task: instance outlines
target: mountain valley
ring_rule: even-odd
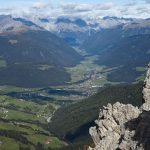
[[[34,24],[30,26],[23,23],[15,19],[11,18],[11,16],[6,16],[6,18],[3,16],[1,20],[0,28],[8,26],[8,28],[1,31],[0,38],[0,45],[1,45],[0,49],[2,66],[0,69],[0,85],[10,85],[30,88],[35,87],[43,87],[51,85],[59,85],[64,84],[69,81],[70,77],[68,73],[65,71],[64,67],[69,67],[74,66],[80,62],[83,58],[76,52],[70,47],[66,45],[64,41],[47,31],[39,27],[35,27],[39,29],[33,29]],[[17,24],[21,25],[15,29],[16,25]],[[11,79],[9,76],[11,73]]]
[[[42,18],[32,16],[28,17],[19,17],[7,15],[0,15],[0,149],[5,150],[87,150],[89,145],[93,145],[89,132],[89,128],[95,125],[94,120],[96,119],[100,109],[109,103],[113,104],[118,101],[127,104],[129,103],[135,106],[140,106],[142,103],[142,92],[143,82],[145,78],[145,74],[150,58],[150,19],[120,18],[107,16],[97,20],[85,20],[79,17],[72,17]],[[11,144],[11,147],[6,146]]]

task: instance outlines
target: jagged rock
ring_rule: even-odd
[[[125,128],[124,126],[127,121],[128,123],[128,120],[131,120],[138,117],[141,112],[138,108],[131,105],[130,104],[126,105],[125,105],[118,102],[113,105],[109,104],[108,103],[107,107],[104,107],[104,109],[100,111],[99,119],[95,121],[98,127],[98,128],[95,127],[90,129],[90,133],[96,146],[93,150],[114,150],[120,147],[124,147],[124,144],[122,143],[127,143],[127,142],[130,137],[129,135],[133,135],[135,133],[128,131],[130,130],[125,130]]]
[[[91,127],[89,131],[95,145],[95,148],[93,148],[89,147],[89,150],[150,150],[150,65],[149,65],[143,89],[143,95],[144,103],[140,108],[136,107],[133,106],[129,104],[125,105],[118,102],[113,105],[109,104],[102,110],[100,110],[99,118],[95,122],[97,125],[97,127]]]

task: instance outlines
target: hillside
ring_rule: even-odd
[[[29,101],[26,101],[22,99],[18,99],[7,96],[0,96],[0,149],[3,150],[34,150],[48,150],[48,148],[58,148],[64,146],[64,142],[59,140],[58,138],[52,135],[51,134],[48,130],[47,123],[47,119],[52,116],[54,111],[56,110],[58,106],[51,103],[45,102],[41,103],[37,103]]]
[[[144,71],[149,61],[150,57],[149,48],[150,50],[150,43],[149,45],[150,38],[150,34],[149,21],[147,21],[137,24],[135,24],[137,23],[124,25],[109,29],[104,29],[98,33],[97,33],[93,36],[92,36],[81,46],[91,55],[98,55],[98,60],[94,62],[100,66],[104,66],[107,68],[115,68],[112,72],[108,74],[107,79],[108,81],[113,82],[121,82],[130,83],[134,82],[139,78],[137,77],[143,76]]]
[[[109,103],[107,106],[103,106],[103,109],[100,109],[99,118],[95,121],[96,125],[96,126],[90,128],[89,132],[92,138],[94,143],[94,147],[89,147],[88,150],[107,150],[109,149],[114,150],[118,149],[123,150],[123,149],[128,150],[149,150],[150,148],[150,138],[149,140],[150,134],[150,83],[149,85],[150,79],[150,63],[148,66],[148,70],[146,74],[146,76],[143,87],[143,102],[141,106],[140,107],[136,107],[131,104],[123,104],[119,102],[117,102],[113,105]]]
[[[8,29],[4,29],[0,35],[0,85],[11,85],[25,87],[42,87],[52,85],[57,85],[64,84],[70,80],[70,75],[65,71],[64,67],[70,67],[75,65],[79,63],[83,59],[75,50],[70,47],[61,39],[49,32],[45,30],[38,27],[33,28],[34,24],[30,24],[27,22],[23,22],[19,20],[15,20],[10,17],[6,16],[7,19],[0,19],[0,27],[4,25],[8,23]],[[14,25],[16,28],[16,24],[20,24],[19,25],[18,29],[14,29]]]
[[[107,76],[108,80],[114,82],[122,82],[120,81],[127,82],[131,82],[135,81],[138,77],[144,73],[145,69],[141,70],[138,70],[138,68],[145,68],[150,59],[150,55],[149,51],[150,47],[149,40],[150,42],[150,34],[148,35],[141,35],[129,37],[122,40],[114,46],[111,46],[113,47],[106,49],[108,50],[99,55],[99,58],[97,62],[96,63],[100,65],[105,65],[108,67],[117,67],[117,69],[112,72],[112,73]]]
[[[59,137],[75,143],[81,141],[85,144],[86,144],[88,140],[89,143],[89,135],[88,133],[89,127],[94,125],[94,121],[97,117],[100,108],[101,108],[108,103],[114,103],[117,101],[119,101],[126,104],[129,103],[138,106],[142,103],[142,92],[141,94],[142,88],[142,83],[138,83],[140,84],[128,85],[122,85],[109,87],[102,89],[96,94],[80,102],[67,107],[63,107],[56,111],[55,115],[53,116],[52,121],[50,124],[50,129],[53,133]]]
[[[133,20],[129,22],[116,25],[117,26],[107,28],[103,28],[87,39],[85,41],[81,46],[81,48],[85,49],[88,52],[92,54],[98,54],[102,52],[100,51],[104,51],[108,49],[109,47],[109,49],[113,46],[115,46],[115,44],[119,44],[119,43],[121,40],[129,37],[141,35],[145,35],[150,34],[150,20],[148,19],[144,19],[146,20]],[[109,23],[108,24],[109,26]]]

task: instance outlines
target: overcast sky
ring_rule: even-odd
[[[43,17],[47,17],[68,16],[79,17],[88,18],[93,18],[107,16],[127,17],[142,18],[150,18],[150,0],[98,0],[0,0],[0,14],[10,14],[20,16],[26,16],[30,15]]]

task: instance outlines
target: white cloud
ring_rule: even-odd
[[[39,1],[33,4],[33,8],[40,9],[47,7],[46,6],[46,4],[42,2]]]
[[[34,3],[33,4],[32,8],[37,9],[41,9],[52,8],[53,6],[51,1],[49,0],[50,1],[38,0]]]
[[[8,14],[8,13],[19,16],[28,16],[50,17],[67,16],[78,17],[82,17],[86,19],[89,18],[97,18],[105,16],[114,16],[123,17],[146,18],[150,17],[150,2],[149,4],[150,0],[141,0],[142,3],[139,3],[135,0],[133,0],[125,5],[121,5],[110,2],[111,3],[101,3],[97,4],[93,3],[94,4],[84,3],[81,4],[77,3],[66,3],[63,1],[57,4],[57,5],[52,2],[54,0],[38,0],[35,2],[31,4],[33,5],[29,6],[24,6],[24,8],[23,9],[18,7],[6,8],[0,8],[0,12],[1,14],[3,13]],[[147,1],[146,3],[143,1]]]

